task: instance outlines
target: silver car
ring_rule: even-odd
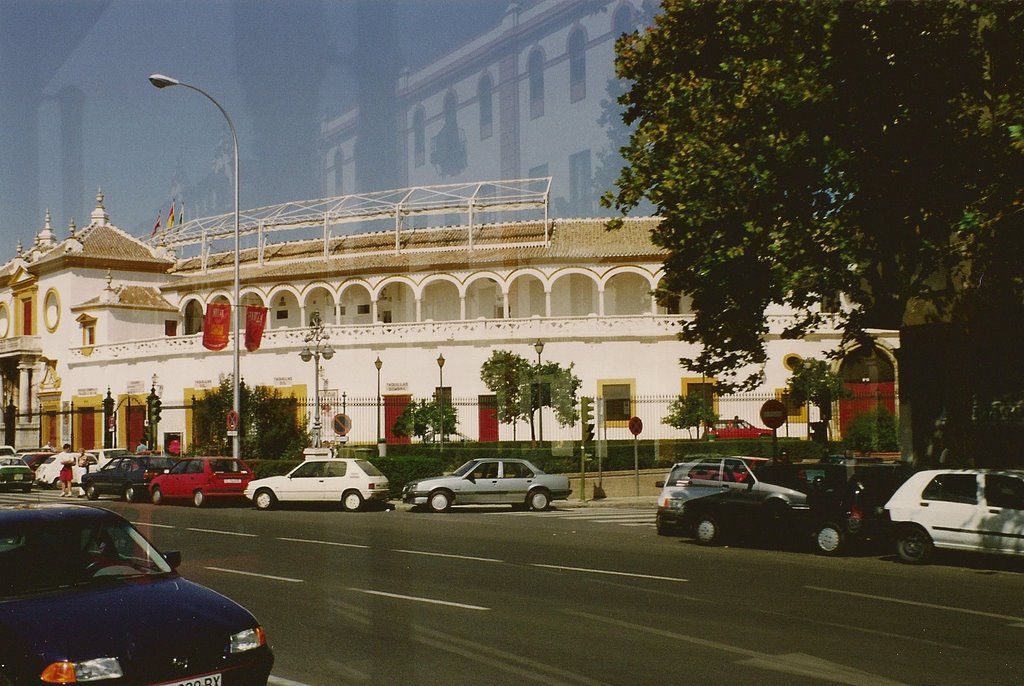
[[[414,505],[427,505],[432,511],[439,512],[447,511],[452,505],[477,504],[508,504],[527,507],[536,511],[547,510],[552,500],[568,498],[571,492],[568,476],[547,474],[525,459],[478,458],[468,461],[449,475],[418,480],[407,483],[403,488],[402,501]]]

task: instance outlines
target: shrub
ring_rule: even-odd
[[[897,425],[893,414],[883,407],[878,407],[854,417],[844,432],[843,443],[846,449],[864,453],[869,452],[893,452],[898,450]]]

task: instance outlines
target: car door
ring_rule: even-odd
[[[534,481],[535,475],[531,469],[521,462],[515,461],[502,461],[502,471],[499,482],[497,502],[508,503],[521,503],[525,502],[526,495]]]
[[[166,477],[160,479],[160,487],[164,496],[169,498],[186,497],[189,493],[186,486],[187,472],[191,464],[195,462],[194,460],[182,460],[171,467]]]
[[[984,510],[981,516],[983,531],[983,543],[985,550],[998,551],[1003,553],[1024,554],[1024,478],[1006,474],[991,473],[984,475]]]
[[[690,468],[687,474],[688,484],[681,489],[685,499],[688,500],[721,494],[729,488],[724,485],[722,479],[723,459],[706,459],[694,463]]]
[[[112,461],[96,472],[95,477],[89,477],[95,485],[97,492],[106,494],[115,493],[119,493],[127,471],[129,460],[121,459],[120,460]]]
[[[979,475],[974,473],[957,473],[943,472],[935,475],[924,488],[910,519],[926,527],[936,546],[979,550],[983,548],[982,521],[984,509],[979,498]]]
[[[305,462],[292,471],[286,480],[277,491],[278,498],[283,501],[323,501],[323,478],[325,467],[325,460],[314,460]]]
[[[462,479],[460,493],[457,500],[461,503],[469,503],[486,504],[499,502],[499,460],[482,460],[473,467],[472,471]]]

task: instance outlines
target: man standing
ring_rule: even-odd
[[[61,466],[59,474],[59,482],[61,490],[61,497],[73,497],[72,487],[73,479],[73,467],[76,462],[77,456],[71,453],[71,447],[70,443],[64,443],[62,452],[57,455],[56,460]]]

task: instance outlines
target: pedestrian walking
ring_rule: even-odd
[[[63,451],[57,457],[58,462],[62,465],[59,474],[59,482],[61,490],[61,497],[73,497],[72,487],[73,479],[73,467],[76,461],[76,456],[71,453],[71,446],[68,442],[63,445]]]

